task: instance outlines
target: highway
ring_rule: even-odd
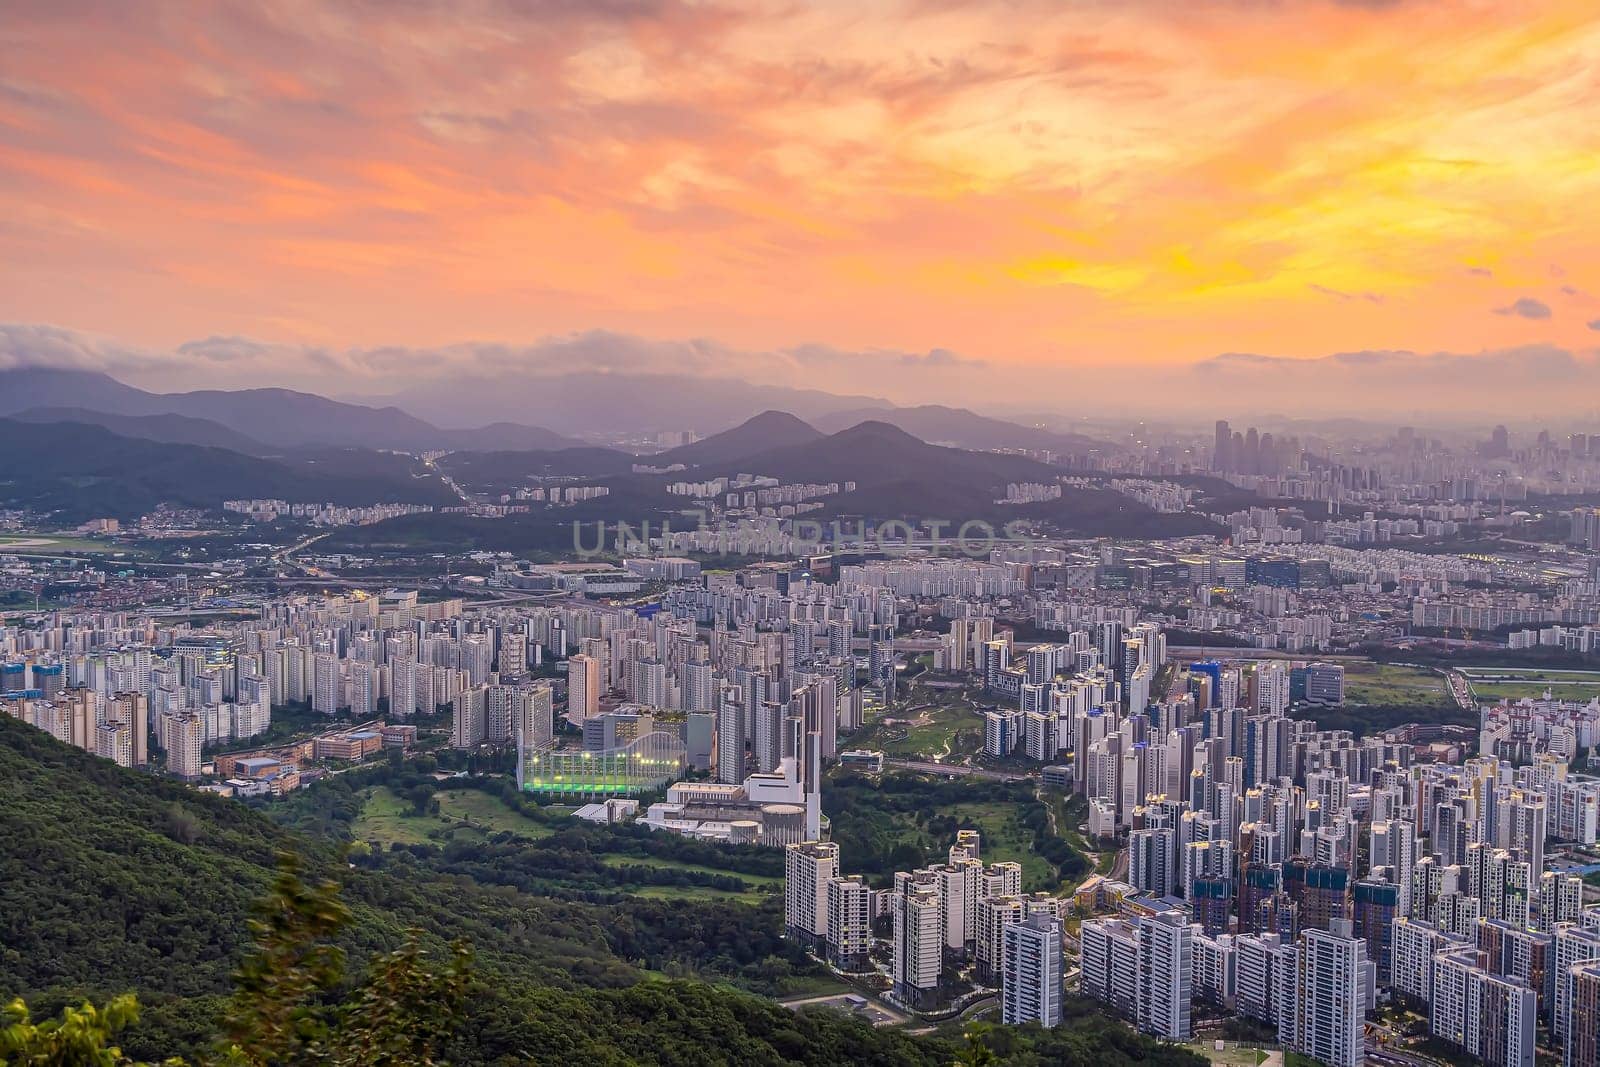
[[[1459,707],[1466,710],[1477,711],[1477,702],[1469,679],[1462,672],[1452,670],[1447,673],[1447,678],[1452,695]]]

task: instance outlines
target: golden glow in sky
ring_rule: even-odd
[[[706,337],[748,351],[816,343],[842,350],[948,351],[993,365],[1191,361],[1233,351],[1302,358],[1365,349],[1473,352],[1536,344],[1587,353],[1600,339],[1600,9],[1593,3],[1126,0],[1122,2],[676,3],[669,0],[269,0],[261,3],[20,1],[0,17],[0,321],[57,324],[159,348],[218,333],[305,345],[436,345],[475,339],[515,342],[597,328],[659,339]]]

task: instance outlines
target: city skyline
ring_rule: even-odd
[[[1600,1067],[1600,259],[1600,3],[1559,0],[0,0],[0,1064],[812,1064],[1196,1067]]]

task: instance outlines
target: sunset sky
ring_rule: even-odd
[[[832,376],[858,356],[866,392],[918,372],[1014,388],[1025,372],[1200,362],[1228,352],[1299,360],[1344,352],[1480,353],[1515,378],[1519,351],[1588,366],[1600,336],[1600,11],[1594,2],[1182,0],[721,4],[642,0],[269,0],[259,3],[9,0],[0,19],[0,321],[11,325],[12,361],[46,326],[95,350],[204,363],[204,378],[305,374],[304,352],[330,352],[349,389],[393,368],[362,355],[392,345],[447,363],[478,342],[517,347],[598,335],[676,360],[691,350],[702,373],[754,374],[770,362],[803,379],[809,351],[826,351]]]

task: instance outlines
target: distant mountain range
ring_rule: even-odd
[[[866,421],[885,422],[926,441],[974,450],[1016,449],[1054,452],[1066,456],[1106,450],[1107,444],[1082,435],[1060,433],[980,415],[966,409],[934,405],[902,408],[882,407],[848,410],[829,414],[813,420],[812,426],[825,433],[835,432]]]
[[[951,532],[966,520],[984,520],[998,527],[1011,519],[1038,520],[1062,531],[1081,534],[1158,537],[1220,532],[1199,515],[1163,515],[1118,493],[1103,489],[1064,487],[1060,498],[1031,504],[1000,504],[1010,483],[1053,483],[1062,470],[1027,456],[933,445],[887,421],[869,420],[828,435],[783,412],[767,412],[732,429],[656,458],[655,462],[689,456],[703,459],[696,469],[703,474],[754,473],[800,483],[856,482],[856,489],[824,500],[825,508],[815,516],[862,516],[880,520],[899,518],[918,523],[936,519],[952,523]],[[992,421],[957,409],[907,409],[921,412],[914,417],[978,431]]]
[[[888,422],[866,421],[829,435],[816,434],[813,438],[748,452],[732,461],[741,470],[777,477],[784,482],[825,482],[854,480],[859,490],[914,479],[936,480],[949,485],[968,485],[1000,490],[1010,481],[1053,481],[1058,472],[1041,462],[1019,456],[971,451],[932,445]],[[698,443],[706,446],[745,433],[748,424]]]
[[[281,389],[214,390],[161,394],[134,388],[102,373],[44,368],[21,368],[0,372],[0,417],[28,414],[28,421],[40,422],[39,411],[67,410],[95,413],[90,420],[127,435],[172,443],[219,443],[186,438],[217,435],[217,431],[160,419],[165,415],[214,423],[221,431],[260,443],[253,449],[234,438],[234,446],[246,450],[324,446],[402,449],[549,449],[571,447],[581,442],[536,426],[501,421],[473,429],[443,429],[395,407],[374,408],[332,400],[317,395]]]
[[[37,407],[7,416],[13,421],[33,423],[74,423],[99,426],[121,436],[163,443],[227,449],[251,455],[259,455],[273,450],[261,442],[211,420],[173,414],[149,415],[123,415],[72,407]]]
[[[680,463],[690,467],[736,464],[775,448],[808,444],[824,437],[823,433],[793,414],[769,409],[730,429],[648,458],[648,463],[658,466]]]
[[[396,407],[375,408],[277,388],[161,394],[138,389],[99,373],[32,368],[0,372],[0,447],[8,462],[0,477],[0,503],[56,512],[63,519],[98,516],[135,517],[163,502],[215,508],[226,498],[254,497],[361,505],[385,502],[448,504],[458,499],[437,474],[406,453],[449,450],[442,469],[473,491],[501,492],[545,478],[584,478],[608,485],[612,494],[582,509],[599,517],[639,517],[682,509],[684,499],[668,495],[663,478],[632,473],[639,456],[581,444],[557,432],[513,421],[491,422],[473,429],[445,429]],[[680,464],[700,476],[761,474],[792,483],[855,482],[855,490],[827,498],[824,514],[947,519],[1031,517],[1085,532],[1194,532],[1189,516],[1158,516],[1118,495],[1077,488],[1064,490],[1061,500],[1023,506],[997,504],[1010,482],[1053,482],[1062,470],[1013,450],[1051,451],[1067,460],[1106,447],[1088,438],[1023,426],[956,408],[859,406],[860,399],[809,391],[777,390],[826,410],[812,415],[820,427],[792,411],[768,409],[708,438],[646,458],[653,466]],[[592,393],[561,425],[587,422],[600,409],[612,423],[654,384],[661,388],[650,397],[663,426],[691,421],[674,400],[686,402],[686,380],[573,375],[560,380],[582,393],[605,378],[609,394]],[[738,383],[694,381],[700,397],[725,406],[774,392]],[[509,409],[504,392],[485,384],[480,413],[486,418]]]
[[[256,454],[314,446],[467,451],[557,451],[585,444],[569,434],[629,431],[637,433],[743,425],[756,410],[768,420],[746,436],[762,447],[798,443],[804,427],[820,436],[873,420],[890,424],[924,440],[968,449],[1052,451],[1069,457],[1107,448],[1102,442],[937,405],[900,408],[872,398],[685,376],[586,374],[534,379],[464,379],[432,384],[369,403],[345,402],[314,394],[275,388],[158,393],[132,387],[103,373],[49,368],[19,368],[0,372],[0,415],[32,422],[68,421],[101,425],[121,435],[167,443],[205,445]],[[698,465],[712,455],[694,445],[674,451],[670,461]]]
[[[0,418],[0,503],[54,513],[65,522],[97,517],[136,518],[164,502],[213,509],[229,498],[265,498],[358,505],[386,502],[449,504],[456,499],[448,487],[408,456],[357,449],[329,449],[270,459],[218,447],[163,442],[120,436],[102,426],[76,422],[35,423]]]
[[[672,430],[707,431],[735,425],[755,412],[777,409],[807,420],[838,411],[889,406],[884,399],[860,395],[839,395],[819,390],[760,385],[733,379],[710,378],[688,375],[576,373],[549,377],[466,377],[430,383],[386,396],[348,398],[361,403],[397,406],[442,426],[473,425],[484,419],[531,420],[565,434],[628,430],[649,433]]]

